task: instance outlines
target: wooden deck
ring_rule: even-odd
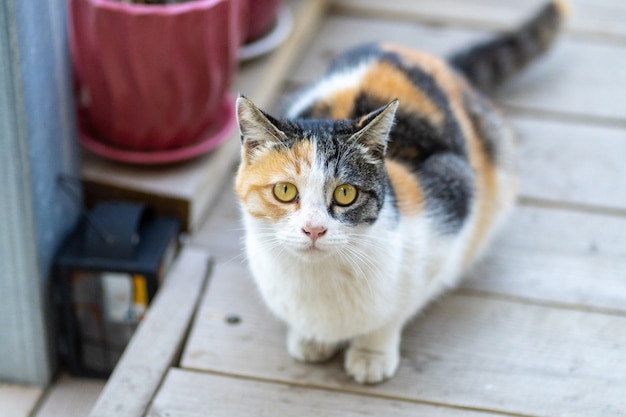
[[[302,365],[289,357],[284,346],[285,328],[267,312],[255,291],[241,253],[241,228],[233,193],[227,192],[193,242],[206,246],[216,258],[216,266],[178,366],[171,369],[150,408],[149,416],[327,415],[524,416],[626,416],[626,163],[626,5],[619,1],[572,1],[572,18],[566,32],[553,51],[499,91],[495,98],[510,118],[520,137],[521,167],[521,198],[512,218],[484,259],[475,266],[459,289],[443,297],[405,329],[400,370],[394,379],[374,387],[357,385],[344,375],[341,357],[325,365]],[[509,1],[337,1],[283,86],[288,91],[319,76],[329,59],[345,48],[364,41],[382,39],[442,54],[522,18],[541,2]],[[239,316],[239,324],[228,324],[227,317]]]
[[[494,417],[583,417],[626,416],[626,131],[626,3],[622,0],[572,0],[572,15],[566,33],[547,56],[497,92],[495,99],[508,115],[520,138],[521,196],[513,216],[486,256],[472,269],[459,288],[438,300],[405,328],[400,369],[394,379],[376,386],[361,386],[346,378],[340,357],[324,365],[302,365],[289,357],[284,346],[285,328],[263,306],[248,273],[242,248],[238,206],[229,184],[206,222],[191,238],[191,244],[174,274],[180,284],[165,286],[90,416],[149,417],[252,416],[371,416]],[[299,40],[272,62],[288,75],[278,83],[257,77],[241,84],[250,88],[272,83],[259,91],[241,91],[270,107],[276,89],[290,91],[317,77],[335,54],[347,47],[369,40],[391,41],[440,54],[514,24],[540,4],[541,0],[430,0],[338,0],[329,4],[318,31],[298,31]],[[214,260],[205,289],[206,265],[203,251],[210,253]],[[323,2],[315,0],[307,7],[318,12]]]

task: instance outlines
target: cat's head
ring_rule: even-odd
[[[363,238],[369,227],[377,221],[386,196],[387,181],[384,159],[389,133],[393,124],[397,101],[355,120],[278,120],[261,111],[248,98],[240,97],[237,102],[238,119],[242,137],[242,158],[236,181],[236,191],[244,209],[250,217],[252,230],[267,247],[293,254],[303,260],[317,260],[331,254],[339,254],[350,249],[350,244]]]

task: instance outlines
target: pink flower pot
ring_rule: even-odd
[[[275,23],[279,12],[283,4],[283,0],[244,0],[247,10],[246,22],[244,31],[245,33],[245,43],[251,42],[261,37],[271,30]]]
[[[84,133],[106,146],[134,151],[164,151],[189,146],[202,138],[204,132],[211,129],[228,99],[227,91],[237,64],[238,49],[242,41],[242,0],[200,0],[165,6],[125,4],[109,0],[67,0],[69,7],[70,43],[78,95],[77,99],[79,118]]]

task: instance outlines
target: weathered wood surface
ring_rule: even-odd
[[[83,417],[87,416],[104,388],[105,381],[99,379],[77,378],[63,373],[54,383],[48,391],[42,403],[33,417]]]
[[[161,382],[167,370],[177,358],[189,327],[200,297],[208,278],[209,268],[209,257],[204,249],[186,247],[182,251],[169,272],[164,284],[160,289],[147,312],[145,318],[139,326],[89,416],[94,417],[137,417],[142,416]]]
[[[0,383],[0,415],[9,417],[29,417],[35,409],[38,402],[43,394],[44,389],[40,387],[34,387],[15,385],[4,383]]]
[[[460,0],[440,0],[436,1],[412,0],[381,1],[377,0],[338,0],[333,4],[341,13],[360,14],[391,19],[433,22],[449,25],[478,27],[503,30],[510,29],[543,4],[547,0],[474,0],[469,4]],[[626,15],[626,3],[618,0],[569,0],[570,8],[570,20],[568,30],[579,35],[588,36],[592,35],[621,40],[626,39],[626,27],[623,20]]]
[[[219,375],[206,374],[178,369],[171,369],[167,376],[147,415],[149,417],[175,416],[180,417],[270,417],[283,416],[314,417],[323,416],[328,417],[387,416],[410,417],[485,417],[493,415],[483,413],[438,406],[367,397],[359,395],[304,388],[282,384],[243,380]]]
[[[362,386],[349,380],[343,371],[340,358],[325,365],[304,365],[290,358],[284,346],[284,328],[265,309],[244,267],[232,265],[216,268],[181,360],[182,368],[208,371],[314,387],[320,387],[377,396],[536,416],[621,416],[626,407],[626,364],[624,356],[626,317],[599,314],[524,304],[485,297],[451,294],[438,301],[404,331],[400,369],[394,379],[375,387]],[[229,324],[225,318],[234,315],[240,318],[239,324]]]
[[[257,380],[261,390],[278,383],[307,387],[302,392],[316,392],[317,388],[345,393],[357,393],[373,398],[413,402],[418,401],[509,415],[538,416],[621,416],[626,408],[626,380],[623,362],[626,337],[626,202],[623,157],[626,153],[626,99],[618,92],[626,89],[626,73],[615,70],[626,64],[623,44],[615,39],[604,43],[598,35],[600,27],[590,31],[583,26],[597,18],[592,16],[570,23],[578,25],[543,59],[497,93],[497,101],[502,104],[520,138],[521,203],[482,260],[472,268],[458,290],[438,301],[407,327],[403,341],[401,370],[394,379],[377,387],[364,387],[347,380],[339,357],[325,365],[302,365],[289,357],[284,346],[284,327],[264,307],[246,269],[238,207],[232,192],[225,192],[207,224],[193,239],[211,248],[218,261],[213,280],[204,300],[180,363],[183,368]],[[483,23],[455,28],[413,24],[389,11],[394,2],[349,2],[337,6],[341,14],[330,16],[286,84],[288,91],[319,76],[335,53],[363,41],[384,39],[444,54],[487,34],[489,15],[475,21]],[[452,1],[410,3],[416,7],[431,7],[434,13],[442,4],[453,3],[459,7],[446,9],[461,20],[471,6]],[[199,373],[192,376],[178,375],[164,396],[171,404],[178,392],[174,385],[205,376]],[[512,15],[503,5],[494,3],[494,12]],[[236,315],[242,320],[238,325],[227,324],[226,317]],[[252,396],[250,402],[264,407],[268,401]],[[368,7],[378,7],[376,13],[362,12]],[[392,20],[376,20],[382,15]],[[488,0],[477,3],[486,7]]]
[[[238,132],[233,132],[221,146],[205,156],[181,164],[165,166],[149,167],[118,163],[84,152],[82,178],[86,183],[86,191],[95,202],[104,199],[119,199],[146,202],[162,213],[180,218],[186,230],[193,231],[200,227],[216,197],[221,191],[226,180],[225,176],[238,156]]]
[[[557,121],[510,115],[509,119],[519,138],[519,166],[521,181],[521,196],[572,204],[622,209],[626,215],[626,182],[624,176],[617,174],[624,171],[624,158],[626,154],[626,128]]]
[[[511,218],[483,257],[469,272],[461,285],[462,289],[519,298],[529,301],[576,309],[605,311],[626,316],[626,225],[626,218],[554,209],[518,206]]]

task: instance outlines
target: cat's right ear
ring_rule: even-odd
[[[238,97],[236,104],[238,122],[241,134],[241,139],[244,152],[243,153],[244,157],[252,158],[261,150],[276,144],[283,143],[286,138],[285,134],[275,125],[276,121],[259,109],[252,101],[242,95]]]

